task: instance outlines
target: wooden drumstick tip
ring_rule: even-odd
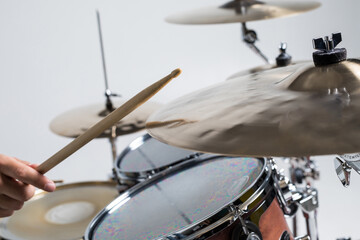
[[[174,70],[171,72],[171,77],[174,78],[178,77],[182,72],[182,70],[178,68]]]

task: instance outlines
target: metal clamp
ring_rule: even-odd
[[[351,170],[354,169],[359,175],[360,173],[360,153],[355,153],[351,154],[346,154],[337,156],[334,160],[334,164],[336,173],[339,179],[343,185],[344,187],[348,187],[350,184]]]

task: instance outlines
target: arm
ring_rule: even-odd
[[[29,200],[34,195],[35,191],[35,187],[42,189],[46,191],[51,192],[55,190],[55,186],[54,182],[50,180],[35,170],[32,165],[27,164],[19,159],[0,154],[0,217],[4,217],[11,216],[15,210],[21,209],[25,201]]]

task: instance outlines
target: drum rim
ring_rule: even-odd
[[[54,191],[59,191],[69,189],[76,187],[81,187],[102,186],[107,187],[114,188],[116,192],[117,183],[114,181],[109,180],[105,180],[103,181],[88,181],[69,183],[62,183],[58,185],[56,185],[56,190]],[[12,216],[8,216],[10,217],[5,217],[0,219],[0,231],[1,237],[5,237],[11,239],[20,239],[19,237],[8,230],[7,225],[10,220]],[[47,195],[52,193],[50,193],[40,189],[37,189],[33,197],[28,202],[36,201],[40,199],[40,200]]]
[[[269,164],[269,160],[266,158],[251,157],[263,162],[262,168],[259,174],[252,184],[247,187],[239,196],[233,199],[223,207],[192,223],[180,229],[165,236],[158,238],[158,240],[163,239],[167,239],[174,234],[182,234],[187,232],[191,229],[192,230],[196,229],[192,235],[188,235],[185,239],[192,239],[203,232],[207,232],[216,227],[227,222],[236,220],[239,216],[238,209],[245,212],[248,210],[249,205],[255,201],[265,190],[271,179],[272,169]],[[84,234],[85,240],[92,240],[96,229],[101,224],[103,219],[115,208],[119,208],[135,195],[145,189],[154,182],[180,170],[194,167],[201,163],[219,158],[234,158],[234,157],[209,154],[203,154],[198,157],[169,168],[159,174],[155,174],[152,178],[138,184],[126,191],[115,199],[111,203],[98,213],[88,226]],[[239,199],[253,188],[259,181],[261,181],[260,185],[250,197],[243,202]],[[210,218],[213,220],[210,224],[208,222]],[[225,210],[227,213],[223,214]]]
[[[171,166],[177,165],[187,160],[197,157],[200,153],[193,152],[193,154],[191,154],[187,155],[180,159],[176,161],[156,168],[143,171],[125,171],[120,168],[120,165],[123,160],[124,157],[131,151],[136,149],[140,147],[147,141],[151,139],[154,139],[148,132],[132,141],[119,155],[114,163],[114,168],[119,181],[124,180],[135,180],[136,182],[137,183],[148,178],[150,176],[151,176],[168,168]],[[183,150],[186,151],[191,151],[189,150]]]

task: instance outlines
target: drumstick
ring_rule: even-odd
[[[169,82],[176,77],[181,73],[181,69],[176,69],[168,75],[162,79],[156,82],[140,92],[121,106],[112,112],[107,116],[103,119],[90,128],[67,145],[37,167],[37,172],[44,174],[67,158],[68,157],[89,142],[111,127],[138,107],[145,102],[154,95]]]

